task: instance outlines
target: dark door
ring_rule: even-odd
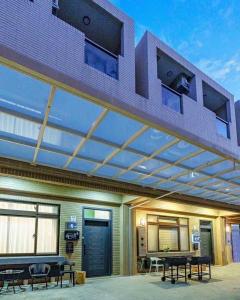
[[[98,276],[102,276],[111,275],[111,259],[112,255],[111,250],[112,252],[111,241],[111,230],[109,221],[89,220],[84,220],[84,229],[83,252],[83,268],[86,272],[87,277]]]
[[[212,258],[212,242],[211,229],[203,228],[202,227],[200,232],[201,248],[201,256],[211,256]]]

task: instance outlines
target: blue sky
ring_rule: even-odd
[[[149,30],[182,55],[234,94],[236,100],[240,99],[240,0],[152,0],[148,1],[144,0],[110,0],[117,6],[135,20],[136,42],[140,39],[145,30]]]

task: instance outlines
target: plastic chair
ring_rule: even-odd
[[[157,257],[150,257],[150,264],[149,273],[151,273],[152,269],[152,267],[155,267],[155,272],[158,272],[159,271],[159,267],[162,267],[163,265],[163,260]]]

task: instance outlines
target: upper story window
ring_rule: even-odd
[[[123,23],[107,11],[92,1],[88,0],[69,1],[63,0],[53,0],[53,12],[57,17],[84,33],[86,38],[85,57],[85,62],[97,69],[112,77],[117,78],[118,68],[118,55],[124,55],[123,50],[122,36],[123,32]]]
[[[101,48],[97,45],[90,41],[86,39],[85,42],[85,63],[112,77],[116,79],[118,79],[118,57],[105,50]]]
[[[165,53],[159,49],[157,49],[157,74],[162,83],[165,88],[163,90],[163,104],[168,106],[174,110],[182,113],[182,101],[181,96],[184,94],[196,101],[196,85],[195,78],[194,74],[173,59]],[[167,101],[165,100],[167,96]]]
[[[230,104],[228,99],[209,85],[207,83],[203,82],[202,87],[203,85],[203,102],[204,106],[210,110],[215,114],[216,118],[216,130],[218,134],[226,138],[230,138],[229,122],[231,121],[230,108]]]
[[[14,256],[23,255],[51,255],[58,254],[59,211],[59,205],[51,205],[27,202],[19,202],[0,200],[0,255],[3,256],[10,255]]]
[[[182,97],[180,93],[178,93],[167,86],[166,87],[163,83],[162,86],[162,103],[170,108],[175,111],[181,113],[183,112],[182,107]]]

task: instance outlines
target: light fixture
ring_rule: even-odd
[[[228,223],[226,226],[226,233],[230,233],[231,231],[230,225]]]
[[[84,16],[82,20],[83,20],[84,25],[88,26],[89,24],[90,26],[91,20],[89,16]]]
[[[140,222],[140,226],[145,226],[146,225],[146,221],[145,218],[141,217],[143,218],[141,218],[139,224]]]

